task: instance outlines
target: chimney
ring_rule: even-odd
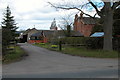
[[[80,17],[82,20],[83,16],[83,12],[80,13]]]
[[[75,18],[76,21],[78,17],[78,16],[76,13]]]
[[[56,28],[55,26],[55,30],[58,30],[57,26]]]

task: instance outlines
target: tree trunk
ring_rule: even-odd
[[[103,16],[103,21],[104,21],[103,25],[104,29],[104,41],[103,50],[112,51],[113,50],[112,45],[112,33],[113,19],[113,11],[112,11],[110,6],[109,5],[105,5],[107,6],[104,8],[106,8],[104,13],[105,13]]]

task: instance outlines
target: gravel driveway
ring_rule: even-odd
[[[46,49],[31,45],[32,44],[23,43],[18,44],[29,54],[29,56],[20,61],[9,64],[7,64],[3,65],[3,77],[20,78],[117,78],[118,76],[118,60],[116,59],[109,59],[91,58],[86,58],[82,57],[74,56],[63,54],[59,52],[51,51]]]

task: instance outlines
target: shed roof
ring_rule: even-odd
[[[65,35],[64,31],[62,30],[55,31],[53,30],[39,30],[38,32],[31,35],[31,36],[35,37],[36,36],[41,36],[42,34],[41,35],[42,31],[43,31],[43,32],[46,37],[52,35],[57,34],[57,36],[61,36]],[[71,36],[77,36],[75,37],[83,36],[83,34],[78,31],[71,31]],[[54,32],[55,32],[55,33],[54,34]]]
[[[42,31],[43,31],[44,35],[47,36],[48,36],[54,33],[54,31],[50,30],[40,30],[38,32],[31,35],[32,36],[41,36],[42,35]]]
[[[89,37],[103,37],[104,36],[104,32],[96,32]]]

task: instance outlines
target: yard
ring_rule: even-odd
[[[116,51],[105,51],[98,49],[95,50],[91,49],[87,49],[83,47],[68,46],[62,45],[62,50],[61,51],[59,50],[59,46],[57,45],[52,45],[49,43],[35,43],[37,44],[33,44],[33,45],[41,47],[46,48],[50,50],[58,51],[62,52],[62,53],[71,55],[76,56],[87,57],[102,58],[118,58],[118,52]]]

